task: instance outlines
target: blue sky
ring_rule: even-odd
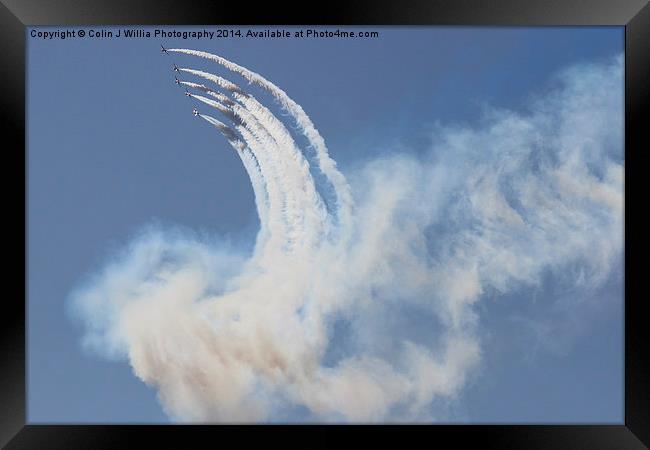
[[[29,265],[28,312],[28,421],[37,423],[64,422],[169,422],[152,389],[135,377],[127,362],[108,360],[81,349],[82,326],[69,317],[68,299],[71,292],[146,225],[155,222],[218,235],[234,243],[252,243],[258,225],[251,186],[236,154],[214,130],[191,115],[192,103],[173,82],[172,63],[206,69],[215,65],[183,56],[161,54],[159,45],[211,51],[258,72],[281,87],[304,108],[318,128],[343,173],[368,160],[391,153],[425,154],[431,145],[435,125],[478,126],[487,107],[524,111],[535,95],[545,96],[558,72],[576,64],[603,62],[623,53],[624,28],[520,28],[379,28],[381,38],[353,40],[226,40],[90,39],[42,40],[28,37],[28,251]],[[576,296],[550,273],[539,286],[521,286],[502,295],[488,292],[477,307],[484,336],[482,365],[454,402],[443,405],[454,422],[623,422],[623,316],[621,263],[599,287],[584,295],[600,299],[586,306],[568,307],[573,315],[562,313],[562,299]],[[557,343],[538,342],[524,322],[532,317],[552,320],[568,330]],[[589,324],[578,327],[568,318],[580,316]]]

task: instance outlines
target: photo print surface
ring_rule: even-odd
[[[46,423],[623,423],[624,28],[620,27],[205,27],[131,27],[31,28],[27,30],[28,238],[28,422]]]

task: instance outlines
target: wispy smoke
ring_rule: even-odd
[[[240,156],[253,186],[261,229],[251,255],[182,232],[148,228],[121,255],[74,292],[72,305],[87,326],[84,344],[108,356],[128,359],[137,376],[158,390],[161,403],[170,416],[179,421],[241,421],[296,420],[291,411],[299,407],[308,421],[360,421],[437,419],[430,406],[435,399],[454,399],[481,361],[478,304],[487,292],[501,293],[541,283],[542,276],[550,272],[562,283],[580,287],[599,286],[620,263],[623,242],[622,57],[604,64],[577,66],[558,75],[552,92],[531,102],[526,112],[490,110],[476,128],[436,126],[430,151],[423,157],[393,153],[367,162],[344,177],[328,154],[326,145],[304,110],[281,89],[258,74],[215,55],[191,50],[168,50],[210,59],[266,90],[289,112],[318,154],[316,160],[338,202],[331,212],[317,191],[310,164],[284,124],[269,109],[232,82],[212,74],[191,69],[180,70],[203,78],[230,92],[231,98],[193,96],[224,113],[231,126],[205,114],[199,115],[218,129]],[[427,324],[417,334],[409,324],[414,316]],[[183,85],[209,93],[217,91],[185,81]]]

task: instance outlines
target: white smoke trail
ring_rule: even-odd
[[[345,178],[338,169],[334,160],[330,157],[323,138],[317,130],[308,115],[304,112],[303,108],[292,99],[280,88],[260,75],[217,55],[206,52],[186,49],[170,49],[167,51],[187,54],[200,57],[214,61],[228,69],[242,76],[251,83],[258,85],[272,94],[279,102],[294,118],[302,131],[316,151],[319,168],[333,186],[337,198],[339,218],[345,228],[351,225],[353,200],[350,188]]]
[[[138,377],[157,389],[167,414],[180,421],[221,422],[296,420],[290,411],[303,407],[305,420],[326,421],[434,420],[442,417],[430,407],[434,400],[454,401],[483,357],[478,303],[488,297],[540,284],[549,273],[582,302],[594,301],[582,292],[586,285],[595,290],[620,265],[623,245],[622,57],[612,63],[579,67],[563,74],[556,90],[533,103],[528,114],[494,110],[477,128],[439,127],[431,153],[425,157],[392,154],[370,161],[348,175],[358,199],[349,235],[352,239],[324,240],[304,253],[284,252],[286,242],[302,238],[284,222],[283,192],[300,189],[302,176],[284,131],[254,103],[237,97],[232,109],[242,116],[240,155],[250,148],[249,170],[268,199],[269,240],[250,259],[213,242],[162,231],[148,231],[101,272],[73,293],[73,303],[87,325],[86,344],[101,352],[127,359]],[[283,170],[289,177],[284,186],[277,180]],[[227,125],[203,117],[222,131]],[[293,192],[294,198],[307,199],[311,194]]]
[[[312,247],[329,226],[328,217],[324,206],[309,170],[309,164],[289,133],[280,120],[272,114],[270,110],[258,102],[253,96],[234,93],[233,97],[247,109],[261,126],[265,128],[276,143],[276,147],[280,153],[280,160],[284,162],[286,166],[285,170],[294,176],[295,180],[293,187],[297,191],[305,194],[302,198],[301,208],[303,209],[306,220],[303,229],[309,232],[310,236],[308,245]]]
[[[247,147],[255,158],[267,193],[267,203],[265,221],[267,236],[263,238],[259,238],[258,242],[264,242],[272,249],[287,249],[293,240],[292,222],[296,213],[291,208],[295,209],[295,201],[291,202],[291,194],[286,187],[286,183],[277,167],[277,162],[272,158],[269,149],[271,143],[259,136],[261,132],[257,128],[253,128],[257,134],[252,133],[248,128],[237,124],[236,128],[246,143]],[[218,102],[199,95],[193,95],[193,97],[218,110],[228,117],[238,122],[239,115],[235,115],[232,109]],[[224,127],[231,129],[224,124],[215,119],[204,117],[221,131]],[[264,254],[272,251],[268,248]]]
[[[238,137],[235,131],[231,127],[208,115],[199,114],[197,115],[210,123],[217,128],[232,145],[237,151],[242,151],[243,147],[242,148],[243,143],[237,139]]]
[[[218,102],[199,95],[193,95],[192,97],[218,110],[236,123],[243,123],[253,137],[266,149],[263,157],[269,164],[268,171],[277,179],[282,191],[282,199],[284,218],[287,222],[290,231],[286,235],[288,248],[293,248],[297,245],[313,246],[323,232],[325,217],[324,212],[308,169],[282,157],[287,154],[285,145],[293,145],[293,141],[287,141],[285,136],[289,134],[279,120],[271,121],[268,115],[259,114],[260,109],[254,109],[259,115],[257,116],[245,108],[235,104],[230,108]],[[274,135],[285,137],[279,143],[267,128],[274,129]],[[239,99],[245,100],[250,98],[237,93]],[[255,102],[247,101],[248,106],[254,106]],[[265,124],[260,123],[257,117],[261,117]]]
[[[241,148],[239,152],[240,157],[251,182],[255,198],[261,200],[256,200],[257,211],[260,223],[260,230],[256,242],[255,253],[264,246],[269,238],[268,217],[269,206],[268,205],[268,195],[259,167],[257,160],[254,156],[249,148],[244,145],[241,141],[237,141],[237,146]]]
[[[225,95],[210,88],[202,84],[184,81],[180,81],[180,84],[191,88],[201,90],[205,92],[213,97],[219,101],[227,105],[232,107],[233,101]]]
[[[238,88],[233,93],[246,109],[238,108],[233,104],[229,107],[194,93],[193,97],[217,109],[235,122],[235,116],[245,121],[247,127],[254,137],[270,151],[276,150],[278,154],[268,159],[273,162],[274,172],[282,181],[282,185],[288,187],[283,192],[283,199],[286,218],[292,231],[288,237],[293,246],[300,244],[311,248],[325,231],[327,219],[323,203],[317,192],[309,171],[309,166],[286,129],[268,109]],[[233,86],[220,77],[191,69],[179,69],[213,80],[219,85],[234,91]],[[292,164],[290,159],[275,157],[289,154],[295,162]],[[203,86],[194,83],[182,82],[183,84],[199,88]],[[225,97],[221,94],[213,94],[216,98]],[[203,87],[206,92],[213,93],[209,88]]]
[[[266,242],[268,238],[268,219],[269,203],[267,190],[257,161],[251,151],[243,142],[238,139],[235,131],[230,127],[209,115],[199,114],[199,116],[217,128],[224,136],[235,150],[239,156],[250,180],[253,191],[257,211],[260,223],[260,229],[257,240],[256,249],[263,246]]]
[[[253,114],[239,104],[235,104],[232,108],[235,114],[242,122],[246,128],[264,147],[267,151],[267,156],[272,165],[274,172],[281,181],[284,190],[286,205],[285,214],[291,230],[291,235],[288,240],[292,248],[301,244],[306,245],[306,241],[310,240],[309,237],[316,239],[323,227],[316,227],[323,224],[310,223],[314,228],[308,229],[304,220],[305,213],[313,217],[313,212],[318,206],[314,199],[307,198],[299,175],[282,156],[282,152],[278,144],[268,131],[257,119]]]
[[[203,78],[213,82],[218,86],[224,89],[228,90],[232,92],[242,92],[240,88],[234,83],[226,79],[216,75],[202,71],[197,70],[193,69],[183,68],[179,68],[179,71],[186,72]]]
[[[269,177],[274,177],[280,187],[283,216],[288,228],[284,235],[286,237],[285,248],[289,250],[300,244],[304,244],[310,236],[309,242],[314,242],[318,237],[318,233],[322,229],[322,224],[312,221],[306,224],[303,218],[306,212],[313,210],[317,203],[309,204],[308,200],[304,199],[304,190],[296,181],[296,176],[291,176],[293,171],[283,163],[277,143],[262,124],[247,110],[236,104],[232,107],[228,107],[214,100],[198,95],[192,95],[192,97],[218,110],[238,125],[242,123],[251,134],[244,133],[245,139],[254,139],[265,149],[263,155],[256,157],[264,159],[262,164],[268,164],[266,171]],[[312,212],[309,217],[316,216]],[[316,200],[312,198],[312,203]]]
[[[282,170],[270,149],[273,145],[258,126],[252,125],[250,122],[236,127],[248,145],[266,174],[265,179],[273,177],[277,190],[276,201],[280,205],[277,211],[278,216],[276,222],[283,222],[283,228],[271,229],[271,238],[269,242],[274,250],[281,249],[285,251],[292,251],[298,240],[299,213],[295,195],[290,189],[286,174]]]
[[[192,94],[191,97],[196,99],[218,110],[219,111],[231,120],[236,122],[237,118],[234,113],[232,108],[227,106],[223,104],[218,101],[210,99],[200,95]]]

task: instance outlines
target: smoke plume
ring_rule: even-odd
[[[218,240],[150,226],[99,272],[87,279],[72,295],[73,309],[85,325],[84,345],[108,357],[127,360],[138,378],[157,389],[161,404],[173,420],[193,422],[235,422],[296,420],[296,409],[305,420],[365,422],[388,420],[434,420],[441,417],[431,406],[436,399],[454,400],[480,365],[482,356],[479,304],[487,292],[501,294],[539,284],[544,274],[552,273],[559,281],[578,288],[600,286],[620,264],[623,244],[622,59],[570,68],[556,77],[553,91],[531,101],[525,112],[490,110],[476,127],[436,126],[430,151],[420,156],[387,152],[343,174],[330,156],[325,142],[304,110],[281,89],[256,73],[216,55],[192,50],[168,49],[174,52],[208,59],[273,95],[316,152],[314,168],[284,122],[267,107],[232,81],[195,69],[180,69],[182,73],[202,78],[216,87],[183,81],[184,85],[212,96],[192,95],[224,117],[220,120],[205,114],[199,116],[216,128],[239,155],[253,187],[261,227],[252,254],[230,248]],[[429,324],[417,333],[407,324],[415,316]],[[337,205],[329,209],[317,188],[332,193]],[[316,169],[325,175],[325,186],[318,186],[313,174]]]

